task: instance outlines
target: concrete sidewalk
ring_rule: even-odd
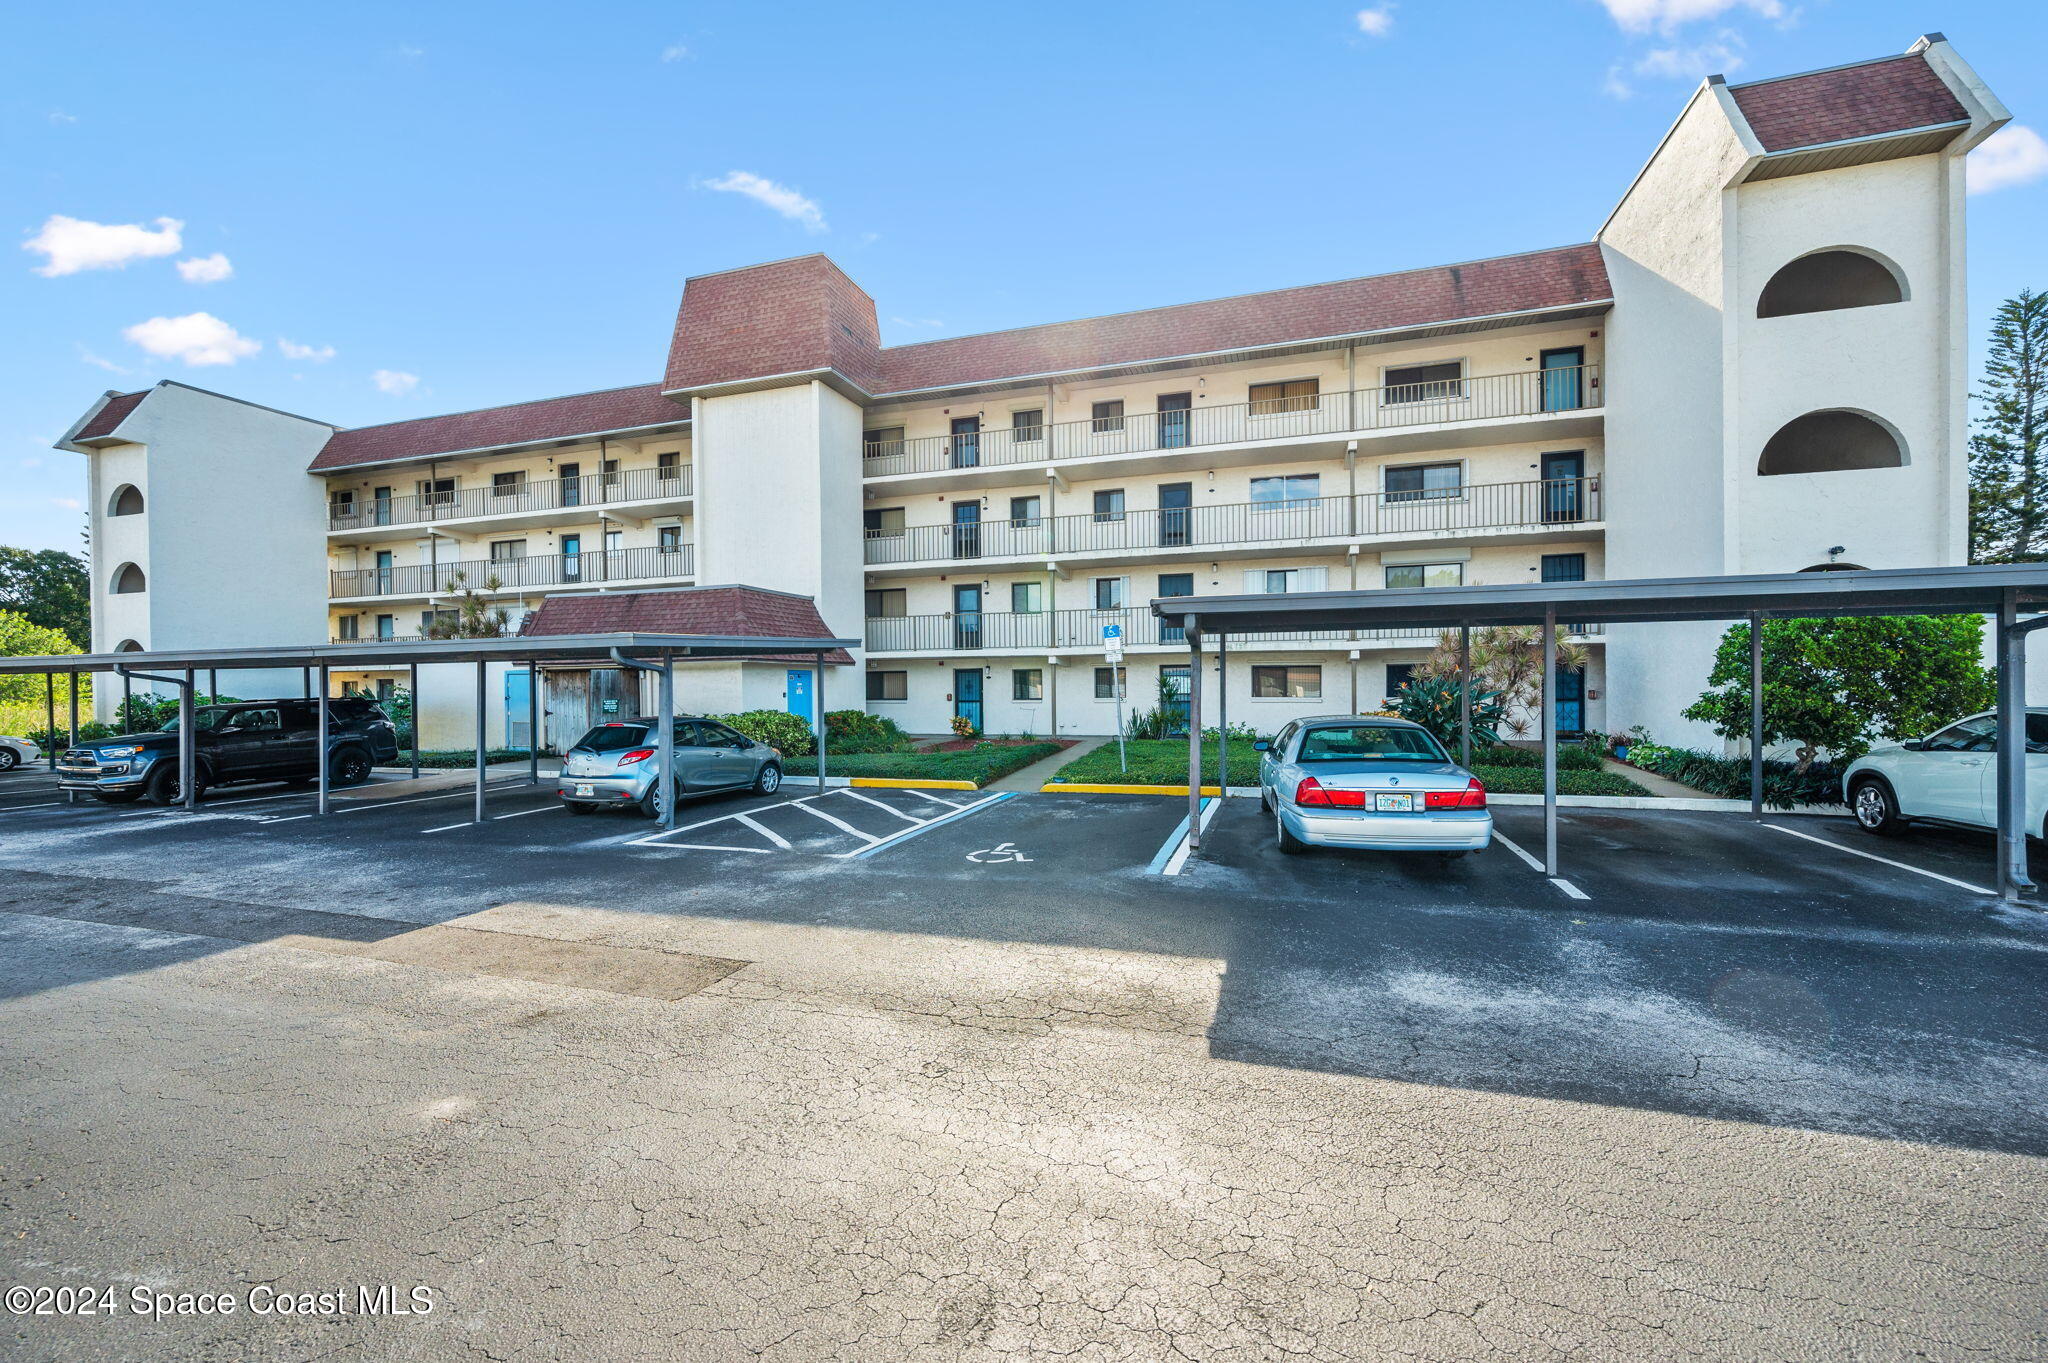
[[[1040,761],[989,784],[985,789],[992,791],[1008,791],[1024,793],[1037,792],[1062,767],[1108,742],[1113,741],[1113,737],[1096,736],[1080,739],[1071,746]]]

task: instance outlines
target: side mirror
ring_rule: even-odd
[[[1925,750],[1925,744],[1924,740],[1915,739],[1906,741],[1901,745],[1903,751],[1914,752],[1920,752]]]
[[[1258,752],[1266,752],[1271,750],[1271,744],[1266,740],[1256,740],[1253,744],[1253,749]]]

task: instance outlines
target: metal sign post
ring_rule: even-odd
[[[1120,771],[1127,776],[1128,768],[1123,711],[1124,685],[1122,624],[1105,624],[1101,627],[1104,656],[1111,669],[1119,751]]]

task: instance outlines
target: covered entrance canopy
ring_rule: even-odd
[[[1871,570],[1661,579],[1553,582],[1462,588],[1385,589],[1159,598],[1151,602],[1156,617],[1184,626],[1194,663],[1190,687],[1190,845],[1198,846],[1202,759],[1201,658],[1205,636],[1215,636],[1221,653],[1228,637],[1311,630],[1396,627],[1459,631],[1466,646],[1472,627],[1534,624],[1542,627],[1546,697],[1555,694],[1557,622],[1624,623],[1810,618],[1864,615],[1982,614],[1996,617],[1999,661],[1998,834],[2000,891],[2008,899],[2031,887],[2026,858],[2026,776],[2024,756],[2025,636],[2048,623],[2048,614],[2019,619],[2022,611],[2048,611],[2048,563],[1917,569]],[[1557,876],[1556,718],[1547,702],[1542,708],[1546,876]],[[1763,731],[1761,632],[1751,629],[1752,734]],[[1753,817],[1762,818],[1762,745],[1751,743],[1751,805]],[[1463,708],[1469,720],[1469,672]]]
[[[660,747],[664,773],[674,773],[674,664],[677,660],[737,658],[789,654],[817,658],[821,687],[826,657],[861,644],[859,640],[813,635],[624,632],[433,640],[358,641],[263,648],[210,648],[0,658],[0,674],[112,673],[177,686],[180,700],[179,778],[184,808],[196,808],[193,705],[195,673],[244,669],[302,669],[319,672],[318,814],[329,813],[327,681],[331,670],[474,663],[477,688],[475,806],[477,821],[483,820],[486,765],[485,719],[487,665],[494,662],[531,664],[606,658],[618,666],[656,672],[660,678]],[[820,779],[824,774],[824,706],[820,697],[818,733]],[[665,825],[673,826],[676,801],[669,799],[662,817]],[[528,761],[531,778],[538,781],[537,742]],[[529,687],[529,705],[538,705],[537,691]]]

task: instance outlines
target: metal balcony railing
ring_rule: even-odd
[[[694,545],[685,544],[672,548],[649,546],[627,549],[525,557],[330,571],[330,596],[336,598],[379,596],[420,596],[452,594],[466,588],[483,592],[493,580],[500,590],[520,590],[533,587],[590,585],[625,581],[686,577],[694,574]]]
[[[902,564],[985,558],[1049,558],[1071,554],[1244,545],[1572,524],[1601,519],[1600,478],[1584,477],[1425,490],[1162,509],[1090,512],[1019,520],[986,520],[866,532],[865,563]]]
[[[866,648],[875,653],[918,652],[965,653],[1010,650],[1092,650],[1101,647],[1104,625],[1120,625],[1126,647],[1186,644],[1184,628],[1154,615],[1147,608],[1071,609],[1037,613],[971,612],[892,617],[869,617],[866,621]],[[1393,643],[1428,649],[1439,639],[1437,631],[1398,627],[1385,629],[1298,631],[1231,635],[1248,643],[1325,642],[1332,644]],[[1599,635],[1601,626],[1565,626],[1569,635]]]
[[[1155,412],[865,443],[863,471],[869,477],[991,466],[1034,464],[1089,457],[1321,436],[1451,422],[1485,420],[1597,408],[1603,403],[1598,365],[1582,365]]]
[[[601,506],[610,503],[687,498],[693,495],[693,468],[689,463],[672,469],[642,468],[568,478],[550,477],[528,478],[502,485],[494,484],[421,495],[330,502],[329,529],[356,530],[381,526],[419,524],[514,513]]]

